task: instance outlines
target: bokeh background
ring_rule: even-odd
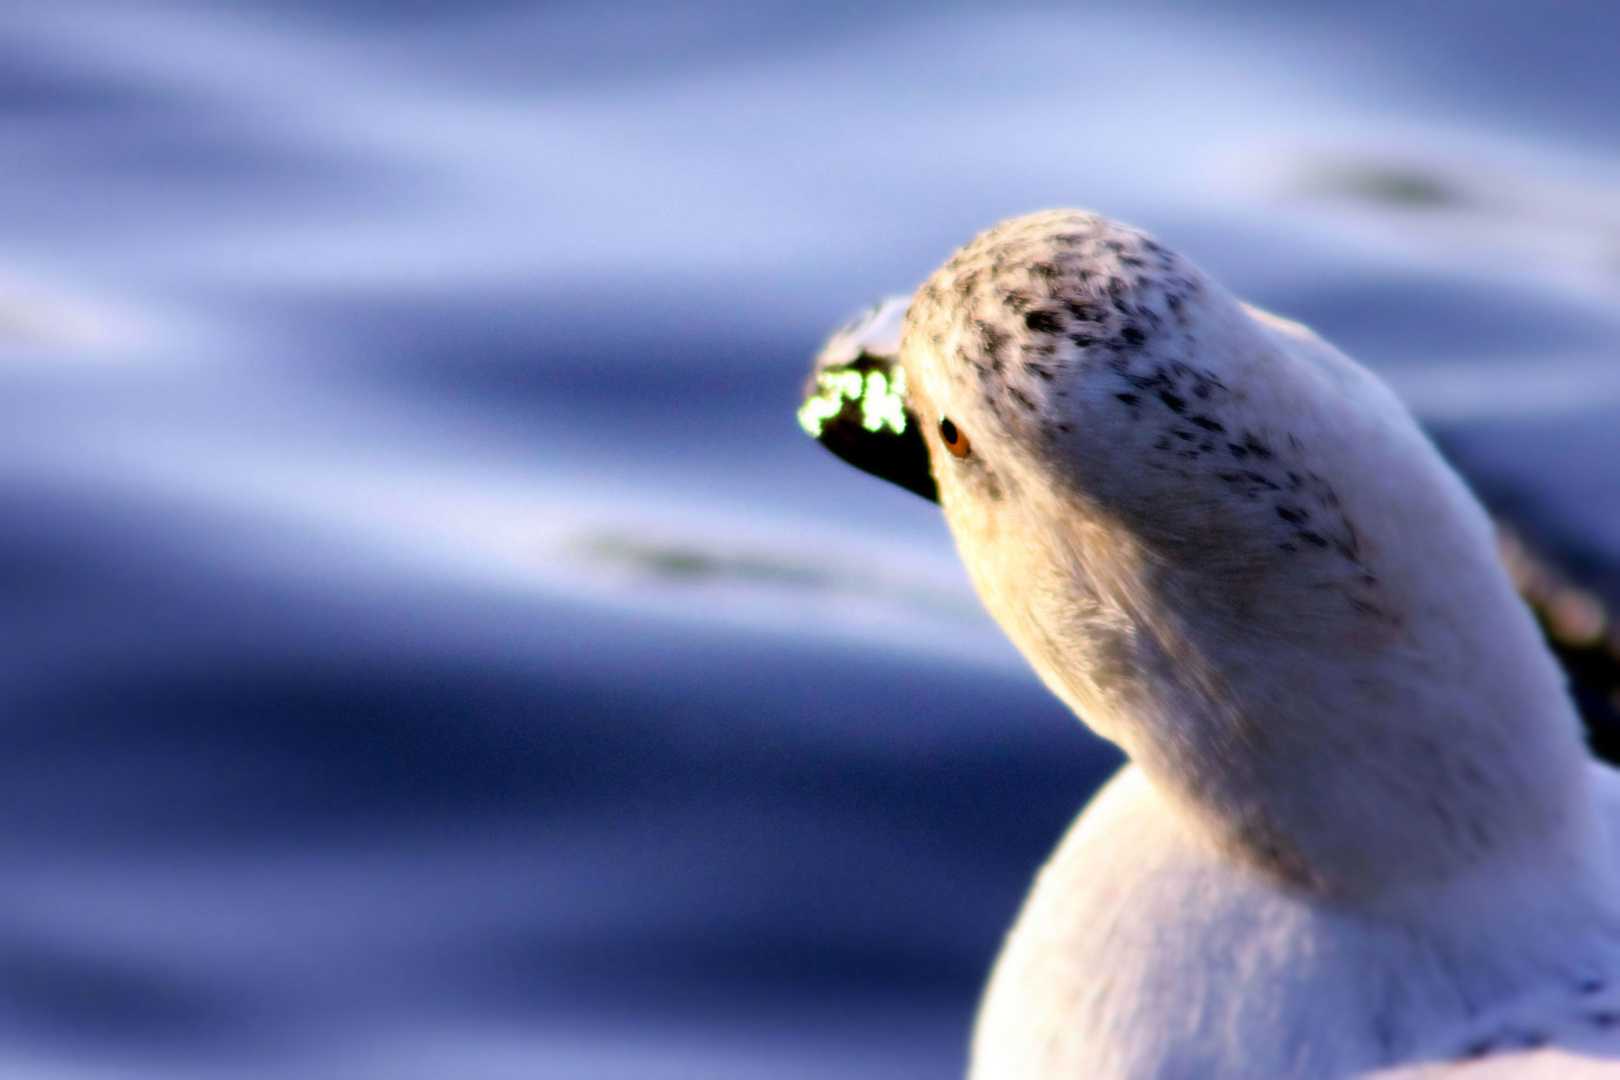
[[[868,302],[911,289],[958,245],[1001,217],[1056,205],[1083,205],[1150,229],[1250,300],[1309,323],[1391,379],[1490,503],[1594,597],[1614,597],[1620,529],[1620,11],[1605,0],[1040,4],[467,0],[12,0],[0,5],[0,1074],[8,1077],[573,1078],[949,1077],[959,1074],[977,989],[1036,866],[1117,757],[1047,696],[977,606],[934,507],[839,464],[796,429],[797,389],[822,338]]]

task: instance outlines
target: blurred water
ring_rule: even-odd
[[[9,1076],[935,1077],[959,1072],[976,989],[1035,866],[1116,757],[1048,698],[978,608],[933,508],[840,465],[799,434],[791,416],[808,359],[825,333],[870,299],[911,287],[958,244],[997,218],[1049,205],[1085,205],[1150,228],[1251,300],[1312,324],[1392,379],[1493,504],[1602,591],[1620,566],[1620,177],[1613,8],[1588,4],[1073,5],[414,2],[64,3],[0,8],[0,697],[0,1071]]]

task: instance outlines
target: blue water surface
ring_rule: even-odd
[[[0,7],[0,1054],[0,1075],[23,1077],[945,1077],[960,1074],[978,988],[1036,866],[1118,757],[1047,694],[977,605],[934,507],[838,463],[796,429],[797,390],[824,335],[871,300],[909,290],[958,245],[1002,216],[1081,204],[1151,229],[1252,301],[1310,323],[1392,381],[1490,503],[1600,594],[1620,597],[1620,65],[1620,17],[1608,3],[1018,4],[260,0],[249,3],[62,0]]]

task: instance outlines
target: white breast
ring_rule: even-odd
[[[1620,1076],[1620,933],[1586,904],[1547,895],[1536,918],[1504,924],[1493,913],[1490,893],[1522,890],[1524,883],[1481,878],[1460,886],[1452,897],[1408,911],[1363,911],[1310,899],[1268,885],[1210,848],[1159,798],[1137,769],[1127,766],[1083,813],[1041,874],[998,960],[974,1033],[972,1076],[979,1080],[1324,1077]],[[1620,823],[1620,773],[1594,762],[1594,777],[1610,819]]]

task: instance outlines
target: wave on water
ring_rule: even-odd
[[[980,610],[934,507],[837,464],[801,434],[792,416],[809,357],[852,310],[912,286],[957,245],[994,220],[1045,205],[1083,204],[1153,229],[1247,299],[1313,324],[1390,378],[1521,540],[1558,567],[1544,617],[1575,649],[1598,649],[1592,613],[1619,597],[1620,276],[1610,93],[1567,101],[1542,86],[1610,86],[1610,7],[1497,3],[1471,33],[1402,5],[1196,6],[826,4],[250,3],[66,0],[0,12],[0,641],[0,1071],[10,1076],[938,1076],[958,1073],[979,983],[1036,865],[1118,756],[1053,702]],[[1507,75],[1486,64],[1507,41],[1522,64]]]

